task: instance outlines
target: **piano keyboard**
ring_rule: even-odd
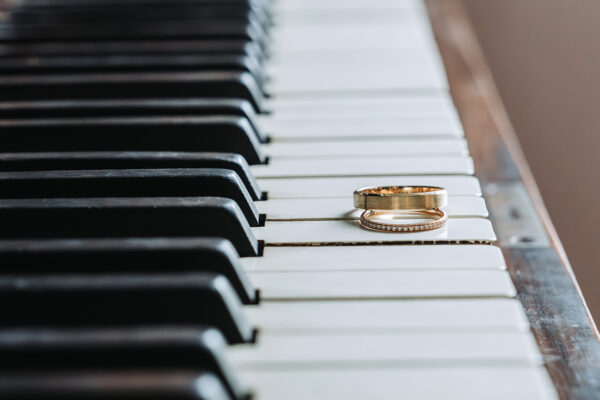
[[[73,399],[331,400],[336,399],[558,399],[500,251],[453,101],[425,7],[420,0],[125,0],[26,0],[12,9],[0,27],[0,132],[4,138],[0,162],[0,298],[4,308],[0,320],[0,396],[4,398]],[[426,232],[391,234],[361,229],[351,196],[354,189],[376,185],[435,185],[449,190],[448,227]]]

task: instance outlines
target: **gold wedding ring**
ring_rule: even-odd
[[[433,221],[428,222],[407,224],[398,224],[385,222],[376,220],[376,217],[381,216],[393,216],[395,215],[385,211],[367,210],[362,213],[360,217],[360,222],[363,227],[372,230],[384,232],[403,232],[407,233],[412,232],[419,232],[432,230],[440,228],[446,225],[448,217],[444,211],[439,209],[432,209],[430,210],[411,210],[409,213],[413,215],[422,216]]]
[[[373,210],[408,210],[433,209],[446,207],[448,201],[447,192],[444,188],[431,186],[376,186],[359,189],[354,192],[354,207],[358,209]]]
[[[383,232],[414,232],[427,231],[440,228],[446,225],[448,218],[447,214],[439,208],[447,207],[448,199],[447,192],[444,188],[432,186],[374,186],[356,190],[353,195],[355,208],[365,210],[360,217],[360,224],[367,229]],[[391,223],[383,221],[401,217],[405,218],[416,216],[425,218],[432,221],[413,223]]]

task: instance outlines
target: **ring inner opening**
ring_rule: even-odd
[[[366,190],[362,191],[367,194],[381,194],[385,195],[398,194],[423,193],[435,192],[440,190],[440,188],[434,187],[410,186],[390,186],[392,187],[364,189]]]

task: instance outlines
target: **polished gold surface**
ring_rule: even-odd
[[[376,186],[359,189],[354,192],[354,207],[358,209],[373,210],[408,210],[431,209],[441,208],[446,206],[448,201],[447,192],[444,188],[428,186]]]
[[[446,225],[448,219],[447,214],[442,210],[436,208],[431,210],[412,210],[409,212],[395,212],[367,210],[362,213],[360,217],[360,225],[367,229],[381,232],[392,233],[412,233],[432,230],[441,228]],[[378,217],[387,217],[388,220],[400,217],[400,218],[415,217],[415,216],[430,219],[433,221],[417,223],[391,223],[378,220]]]

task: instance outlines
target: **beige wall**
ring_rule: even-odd
[[[587,301],[598,324],[600,320],[600,161],[600,0],[465,0],[478,35],[507,109],[557,230],[565,247]]]

